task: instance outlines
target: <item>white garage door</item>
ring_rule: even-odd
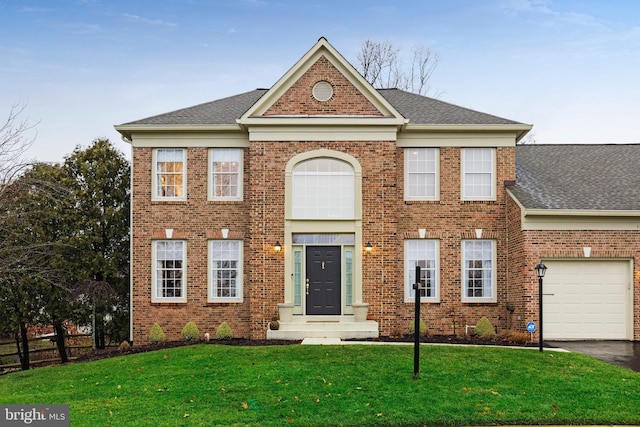
[[[548,269],[543,282],[543,332],[545,340],[559,339],[632,339],[630,314],[632,305],[631,288],[630,261],[603,261],[599,260],[573,261],[545,260]]]

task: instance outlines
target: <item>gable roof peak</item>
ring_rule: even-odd
[[[322,58],[323,58],[363,96],[378,110],[383,117],[396,119],[400,125],[404,123],[404,119],[391,103],[376,90],[328,41],[325,37],[320,37],[316,43],[268,90],[263,97],[246,111],[237,122],[241,124],[248,124],[252,118],[262,117],[294,84]]]

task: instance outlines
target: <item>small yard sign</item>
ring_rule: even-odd
[[[527,331],[531,333],[532,333],[536,332],[537,328],[536,324],[533,322],[529,322],[526,327]]]
[[[528,324],[526,326],[527,331],[530,332],[531,336],[531,342],[533,342],[533,333],[536,332],[537,328],[536,324],[533,322],[528,322]]]

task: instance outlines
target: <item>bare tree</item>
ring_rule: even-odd
[[[530,132],[516,144],[521,145],[535,145],[536,143],[536,136],[535,132]]]
[[[400,54],[401,50],[388,41],[376,41],[368,39],[362,42],[361,49],[357,56],[356,68],[368,82],[378,88],[396,88],[423,95],[427,94],[430,89],[429,81],[439,62],[439,55],[429,48],[422,46],[416,46],[410,50],[411,54],[407,66]]]
[[[26,108],[26,104],[15,103],[11,108],[8,116],[5,122],[0,127],[0,197],[1,199],[8,185],[18,177],[32,162],[25,161],[24,156],[27,151],[35,140],[35,125],[20,117],[24,112]]]

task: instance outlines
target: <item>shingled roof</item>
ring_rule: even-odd
[[[521,123],[469,109],[428,97],[412,93],[397,89],[378,89],[379,93],[401,114],[412,124],[443,125],[496,125],[521,124]]]
[[[510,188],[511,192],[526,209],[583,210],[640,210],[640,144],[635,145],[522,145],[516,147],[516,185]]]
[[[410,124],[441,125],[498,125],[521,124],[521,123],[472,110],[431,98],[396,89],[379,89],[379,93],[401,114],[408,119]],[[123,124],[125,125],[232,125],[257,101],[266,93],[268,89],[257,89],[252,91],[170,112]]]
[[[221,99],[166,113],[127,123],[123,125],[213,125],[236,124],[236,119],[240,118],[249,108],[267,92],[267,89],[257,89],[252,91]]]

